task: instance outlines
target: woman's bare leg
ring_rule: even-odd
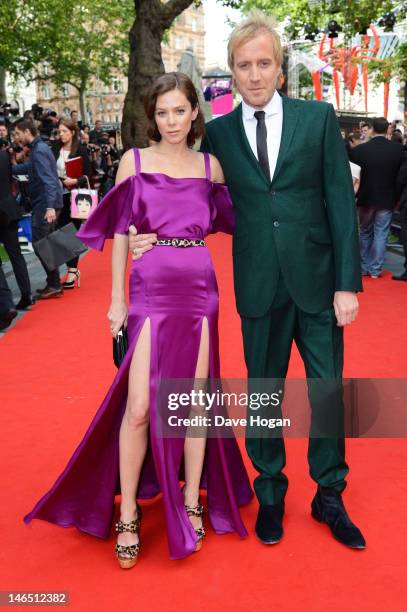
[[[206,437],[203,430],[202,437],[186,437],[184,449],[185,477],[186,483],[184,491],[184,503],[189,506],[195,507],[198,503],[199,495],[199,489],[204,459],[206,443]],[[209,371],[209,335],[208,322],[205,316],[202,323],[201,339],[195,375],[195,379],[207,379]],[[202,526],[202,519],[191,515],[190,520],[194,528],[198,528]],[[197,407],[193,414],[205,414],[205,407]],[[203,386],[197,380],[197,382],[199,388]]]
[[[120,517],[123,522],[128,523],[136,518],[136,494],[139,482],[140,474],[147,448],[148,436],[150,364],[151,342],[150,319],[147,318],[139,335],[132,359],[129,372],[128,393],[127,403],[120,430],[119,443],[121,496],[121,512]],[[117,542],[121,545],[127,546],[138,543],[138,535],[127,532],[118,534]]]

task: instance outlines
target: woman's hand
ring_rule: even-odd
[[[71,189],[77,186],[77,179],[75,178],[66,177],[63,181],[64,186],[68,189]]]
[[[127,306],[124,300],[113,300],[110,307],[107,317],[110,323],[110,330],[113,338],[117,337],[116,336],[123,324],[126,328],[127,326],[128,311]]]

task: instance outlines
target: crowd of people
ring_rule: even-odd
[[[404,133],[404,126],[400,126],[395,122],[389,123],[385,117],[378,117],[369,122],[365,121],[361,122],[359,131],[351,133],[344,138],[349,156],[356,195],[360,232],[360,251],[362,270],[362,275],[377,279],[381,276],[384,265],[387,241],[396,210],[399,214],[399,240],[403,247],[405,259],[405,270],[402,274],[392,276],[393,280],[407,281],[407,137]]]
[[[35,104],[23,117],[11,123],[0,119],[0,175],[1,179],[0,208],[0,239],[9,257],[22,298],[15,307],[4,275],[0,267],[1,300],[0,307],[0,328],[7,327],[20,310],[28,308],[35,300],[61,296],[64,290],[80,286],[80,273],[77,256],[68,261],[66,277],[61,281],[58,270],[50,270],[45,267],[46,285],[32,295],[26,263],[21,251],[18,238],[19,220],[22,214],[30,214],[33,244],[50,233],[72,222],[78,230],[83,220],[71,217],[71,193],[73,189],[96,189],[101,198],[113,187],[121,154],[116,145],[116,133],[104,130],[101,120],[96,121],[92,129],[80,121],[77,111],[72,111],[69,116],[60,117],[55,111],[43,109]],[[390,123],[384,118],[376,118],[371,121],[361,121],[358,129],[343,135],[349,157],[356,196],[360,228],[360,249],[363,275],[379,278],[383,269],[387,240],[396,209],[401,227],[399,239],[404,248],[405,270],[402,274],[393,276],[394,280],[407,281],[407,137],[402,124]],[[66,161],[81,158],[81,175],[74,178],[67,175]]]
[[[271,17],[256,10],[235,27],[228,41],[228,63],[243,104],[205,125],[196,88],[187,75],[177,72],[159,76],[144,99],[149,147],[125,151],[118,170],[117,187],[109,192],[77,235],[89,247],[102,251],[106,239],[112,239],[112,301],[107,315],[114,347],[121,333],[124,345],[117,373],[85,435],[61,475],[23,520],[43,519],[64,527],[73,526],[91,535],[106,538],[110,532],[116,495],[120,484],[120,506],[115,553],[120,568],[131,569],[139,560],[142,511],[137,499],[151,499],[161,492],[171,559],[184,559],[201,549],[205,535],[204,508],[199,495],[203,482],[207,487],[207,513],[215,533],[249,535],[238,509],[252,500],[253,493],[235,436],[206,423],[198,435],[190,435],[191,419],[181,419],[178,432],[167,435],[157,391],[162,378],[191,381],[194,392],[199,379],[212,392],[220,376],[218,286],[205,238],[219,231],[233,235],[234,287],[250,390],[279,391],[277,404],[267,402],[259,412],[266,424],[254,425],[249,401],[245,447],[256,474],[253,487],[259,504],[254,529],[260,543],[274,546],[284,538],[285,502],[288,486],[281,403],[293,342],[297,345],[308,381],[308,396],[311,409],[307,458],[315,492],[309,508],[313,519],[328,526],[333,538],[349,548],[362,551],[367,545],[361,529],[350,519],[342,495],[347,485],[349,466],[346,460],[343,391],[344,331],[359,315],[358,293],[363,289],[361,272],[379,279],[383,266],[383,239],[390,226],[393,210],[405,191],[407,164],[405,145],[388,138],[389,125],[385,118],[375,118],[370,127],[361,126],[364,142],[348,150],[355,186],[348,167],[348,159],[333,106],[279,95],[284,56],[280,36]],[[70,221],[68,192],[92,179],[90,154],[79,138],[75,117],[58,121],[59,146],[50,148],[41,138],[31,117],[15,122],[15,142],[30,149],[29,161],[20,160],[11,146],[9,173],[28,174],[33,226],[37,238]],[[42,300],[63,293],[57,270],[47,270],[47,285],[40,294]],[[71,260],[63,287],[72,288],[79,279],[78,260]],[[200,416],[209,406],[188,401],[181,415]],[[129,252],[139,261],[130,274],[128,301],[125,288]],[[69,160],[80,160],[78,176],[66,172]],[[280,421],[270,435],[267,420]],[[225,407],[213,404],[213,416]],[[200,154],[192,147],[201,138]],[[142,512],[155,513],[151,505]],[[297,494],[298,506],[304,497]]]
[[[71,216],[72,190],[96,190],[102,198],[114,185],[121,153],[116,144],[116,134],[103,129],[102,121],[96,121],[93,129],[81,122],[76,111],[72,111],[69,117],[61,117],[53,110],[45,111],[37,105],[33,105],[32,109],[11,123],[6,116],[0,123],[0,239],[9,257],[21,295],[20,301],[15,306],[3,271],[0,264],[0,329],[6,329],[17,315],[17,310],[25,310],[37,300],[61,296],[66,289],[73,289],[80,284],[79,258],[75,257],[68,261],[66,277],[61,281],[58,269],[52,270],[39,258],[46,274],[46,284],[33,295],[26,263],[18,240],[19,220],[23,215],[30,215],[33,248],[36,253],[36,242],[72,222],[77,230],[83,220]],[[68,160],[80,160],[75,172],[68,168]]]

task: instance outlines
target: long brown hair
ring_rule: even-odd
[[[61,118],[58,124],[58,128],[61,124],[71,131],[73,135],[72,140],[71,150],[71,154],[75,155],[77,153],[80,143],[80,135],[79,130],[75,122],[68,118]]]
[[[190,78],[183,73],[177,72],[172,72],[163,75],[157,78],[151,87],[144,100],[144,106],[148,121],[147,126],[147,134],[148,138],[156,142],[161,141],[161,135],[158,129],[155,119],[155,112],[157,100],[159,96],[178,88],[186,97],[190,103],[193,111],[199,106],[199,101],[197,92]],[[187,137],[187,143],[189,147],[192,147],[197,139],[201,138],[205,132],[205,122],[203,114],[199,107],[197,118],[192,121],[191,129]]]

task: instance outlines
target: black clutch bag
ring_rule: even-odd
[[[127,329],[122,326],[117,334],[116,338],[113,338],[113,357],[114,363],[118,369],[119,368],[125,356],[128,349],[128,338]]]

